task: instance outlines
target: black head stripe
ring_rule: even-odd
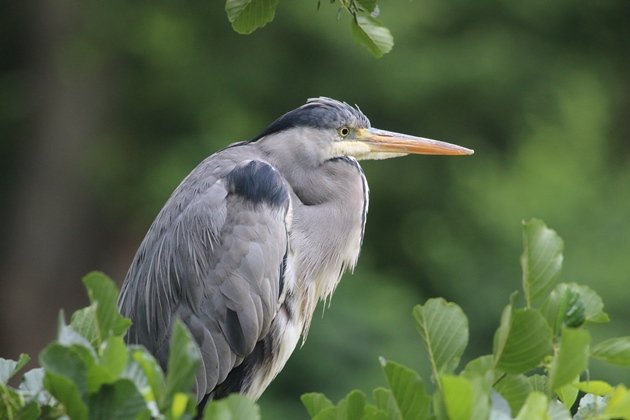
[[[277,133],[295,127],[330,128],[338,128],[344,126],[358,127],[365,128],[371,126],[368,118],[357,108],[350,106],[349,104],[328,98],[322,97],[309,99],[306,104],[283,115],[271,124],[252,141],[255,141],[270,134]]]

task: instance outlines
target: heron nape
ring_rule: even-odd
[[[448,143],[371,128],[368,118],[357,108],[336,100],[322,97],[308,100],[306,104],[281,116],[252,140],[233,144],[203,160],[177,187],[155,219],[136,253],[124,282],[119,299],[120,312],[134,321],[126,337],[128,342],[144,345],[165,369],[172,323],[180,318],[189,329],[200,349],[202,363],[196,374],[195,391],[200,411],[208,400],[220,398],[236,392],[257,399],[286,363],[301,337],[305,338],[317,303],[331,295],[346,270],[354,268],[360,252],[368,208],[368,184],[358,160],[392,158],[409,154],[470,155],[472,150]]]

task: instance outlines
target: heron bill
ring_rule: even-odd
[[[436,140],[408,135],[374,128],[359,129],[355,139],[368,145],[371,152],[380,152],[402,154],[448,155],[472,155],[474,150],[453,144]]]

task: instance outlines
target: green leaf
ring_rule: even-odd
[[[417,324],[417,328],[422,338],[432,366],[434,378],[438,378],[440,373],[451,373],[456,368],[465,349],[469,339],[468,320],[460,307],[441,298],[428,299],[425,304],[414,307],[413,314]]]
[[[90,343],[97,343],[99,338],[99,332],[96,317],[96,304],[92,304],[73,313],[71,318],[70,327],[79,334],[87,339]]]
[[[574,288],[580,295],[581,299],[585,306],[585,314],[586,322],[595,323],[604,323],[610,321],[608,314],[603,311],[604,305],[601,297],[592,289],[587,286],[570,283],[569,286]]]
[[[532,391],[532,387],[527,377],[521,374],[516,375],[512,374],[507,374],[496,384],[495,389],[505,398],[509,405],[513,416],[516,415],[524,404],[528,396]]]
[[[124,370],[128,360],[128,351],[125,343],[122,337],[110,337],[101,345],[100,358],[98,364],[106,370],[112,378],[118,378]]]
[[[578,389],[583,392],[601,396],[607,395],[613,393],[614,389],[611,385],[606,382],[598,380],[594,380],[592,381],[588,381],[580,382],[574,385]]]
[[[80,348],[89,353],[92,359],[96,358],[96,353],[90,341],[82,335],[75,331],[72,327],[65,324],[63,311],[60,311],[58,322],[58,330],[57,343],[66,347],[71,347],[75,346]]]
[[[484,419],[489,417],[491,406],[491,386],[481,377],[469,379],[473,387],[472,402],[472,414],[471,419]]]
[[[91,304],[89,307],[79,311],[74,314],[71,320],[70,326],[75,330],[92,342],[95,346],[99,345],[110,336],[123,336],[131,324],[130,320],[120,315],[117,306],[118,290],[114,282],[102,273],[96,272],[91,272],[82,279],[86,287]]]
[[[594,358],[606,361],[610,363],[626,367],[630,367],[630,336],[613,338],[604,341],[596,345],[592,348],[591,355]]]
[[[608,399],[608,404],[603,414],[608,416],[604,418],[612,418],[614,419],[621,418],[625,419],[630,418],[630,393],[624,385],[618,385]]]
[[[396,417],[404,420],[419,419],[423,419],[427,417],[429,413],[431,398],[427,393],[423,382],[420,376],[412,370],[400,364],[382,359],[381,363],[394,400],[396,411],[400,415]],[[388,401],[385,411],[390,413],[391,409]],[[376,404],[379,408],[383,409],[382,405]]]
[[[562,311],[564,325],[574,328],[580,327],[585,321],[585,306],[578,293],[574,291],[570,291],[567,295],[566,306],[563,312]]]
[[[356,14],[352,22],[352,28],[353,36],[356,42],[367,47],[374,56],[379,58],[390,51],[394,45],[394,41],[390,31],[385,27],[375,18],[367,14]]]
[[[131,359],[122,375],[124,377],[133,381],[148,401],[154,401],[160,406],[165,405],[165,381],[163,372],[155,358],[143,347],[137,346],[132,346],[130,350],[131,355]]]
[[[172,419],[179,419],[185,414],[192,402],[191,398],[189,395],[182,393],[176,393],[173,398],[171,406],[170,414]]]
[[[442,375],[441,379],[442,387],[442,396],[446,411],[450,420],[470,419],[472,414],[472,404],[473,392],[472,385],[469,379],[460,376],[446,375]]]
[[[461,375],[466,377],[470,379],[477,377],[483,378],[489,384],[493,384],[495,381],[494,358],[493,355],[484,355],[472,360],[466,364],[463,371],[462,371]]]
[[[310,420],[346,420],[343,415],[339,413],[339,411],[336,406],[332,407],[324,410]]]
[[[57,343],[53,343],[43,350],[40,356],[40,363],[46,371],[46,375],[50,374],[69,379],[81,394],[85,394],[87,390],[87,375],[88,365],[94,362],[86,359],[86,354],[82,354],[79,347],[66,347]],[[50,389],[52,396],[58,397]]]
[[[510,304],[503,311],[500,325],[495,334],[493,346],[496,367],[508,373],[524,373],[538,366],[542,361],[552,350],[552,331],[545,320],[537,309],[521,309],[513,310]]]
[[[88,409],[81,396],[81,392],[75,381],[68,377],[54,372],[50,370],[46,370],[44,380],[44,386],[63,406],[69,417],[74,420],[83,420],[88,418]]]
[[[20,394],[10,387],[0,383],[0,419],[13,419],[17,418],[19,412],[22,410],[24,403],[23,399]]]
[[[252,401],[246,397],[238,394],[233,394],[226,398],[217,401],[213,401],[205,408],[203,419],[206,420],[260,420],[260,414],[259,407]]]
[[[94,364],[89,366],[87,373],[88,392],[92,393],[97,391],[102,384],[111,384],[119,379],[127,364],[128,356],[127,348],[122,338],[115,336],[111,336],[101,346],[101,355],[98,361]]]
[[[548,376],[536,374],[528,377],[528,381],[533,391],[537,391],[549,396],[551,395],[551,391],[550,384]]]
[[[576,294],[579,299],[579,304],[583,309],[582,314],[586,322],[591,323],[609,322],[608,315],[603,310],[603,302],[596,292],[588,287],[574,283],[560,283],[552,291],[542,307],[541,311],[554,331],[554,335],[559,334],[563,324],[567,324],[569,312],[571,310],[570,303]]]
[[[178,392],[191,393],[195,378],[195,374],[200,363],[201,358],[199,350],[190,333],[182,321],[177,320],[174,324],[170,341],[169,354],[167,365],[166,390],[166,401],[169,405],[174,395]]]
[[[462,376],[446,375],[441,375],[440,381],[442,384],[442,398],[449,420],[462,420],[487,418],[490,411],[490,388],[486,386],[482,378],[474,378],[470,379]]]
[[[20,411],[18,418],[20,420],[34,420],[42,418],[41,414],[41,410],[39,406],[36,401],[31,401],[24,406]]]
[[[42,418],[41,411],[37,402],[33,401],[28,402],[21,393],[10,387],[0,384],[0,419],[19,420],[34,420]]]
[[[562,253],[564,245],[562,240],[554,230],[548,229],[542,221],[533,219],[523,224],[523,245],[524,249],[521,260],[523,275],[523,288],[528,307],[540,305],[548,295],[555,285],[562,266],[563,257]]]
[[[323,394],[319,393],[306,393],[301,396],[301,400],[307,411],[310,417],[313,417],[322,411],[333,406],[332,402]]]
[[[30,357],[26,354],[22,353],[17,361],[6,359],[0,357],[0,384],[6,384],[9,380],[12,377],[20,370],[30,361]]]
[[[546,419],[547,417],[548,400],[546,396],[539,392],[535,391],[530,393],[525,403],[519,412],[516,420]]]
[[[573,384],[579,380],[579,377],[575,377],[572,383],[558,387],[555,392],[559,399],[566,408],[569,409],[573,406],[578,396],[578,390]]]
[[[274,19],[276,8],[279,0],[226,0],[225,10],[229,21],[236,32],[242,34],[249,34],[259,28],[263,27]]]
[[[338,403],[337,408],[338,417],[345,419],[361,419],[363,415],[364,409],[366,405],[366,400],[365,396],[362,391],[358,390],[353,390],[345,397]]]
[[[103,385],[99,390],[99,392],[90,396],[88,404],[89,408],[90,418],[95,419],[150,419],[150,413],[142,396],[138,391],[133,383],[126,379],[121,379],[112,384]]]
[[[203,420],[238,420],[232,414],[229,410],[228,404],[224,404],[222,400],[212,401],[205,407],[204,411]]]
[[[101,342],[111,335],[123,336],[131,324],[131,320],[120,315],[117,304],[118,294],[118,290],[114,282],[108,277],[102,273],[97,272],[93,272],[84,277],[83,281],[87,289],[89,298],[91,303],[96,303],[96,318],[98,325]]]
[[[541,308],[541,312],[546,319],[550,327],[552,328],[554,336],[559,335],[564,319],[564,315],[566,311],[566,306],[569,298],[568,294],[569,290],[567,283],[561,283],[556,286],[552,292],[551,292]]]
[[[398,404],[391,390],[384,388],[380,387],[373,390],[373,397],[376,403],[376,405],[382,412],[386,414],[386,418],[392,420],[402,420],[402,418]]]
[[[361,415],[360,420],[392,420],[385,412],[379,409],[375,406],[371,404],[366,404]]]
[[[502,312],[500,320],[500,324],[493,338],[493,347],[494,365],[496,365],[503,353],[510,337],[513,320],[513,305],[507,305]]]
[[[551,362],[549,373],[551,384],[551,389],[557,391],[559,387],[573,383],[578,376],[587,368],[588,363],[590,339],[590,335],[586,330],[570,328],[564,328],[562,334],[559,347]]]

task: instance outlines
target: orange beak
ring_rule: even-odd
[[[363,143],[368,146],[371,154],[387,154],[391,153],[396,155],[409,154],[442,155],[470,155],[474,154],[474,150],[441,141],[407,135],[374,128],[358,129],[354,140]]]

